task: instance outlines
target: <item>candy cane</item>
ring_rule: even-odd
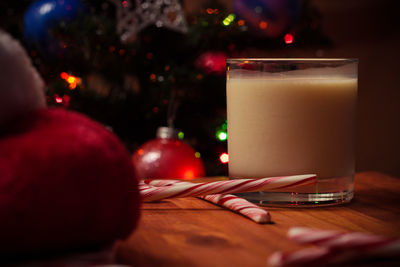
[[[139,180],[138,187],[139,191],[141,191],[145,189],[149,189],[153,187],[147,184],[142,180],[140,182]]]
[[[214,194],[212,195],[203,196],[199,197],[202,198],[213,203],[239,213],[249,218],[257,223],[264,224],[262,223],[267,223],[271,221],[271,217],[269,212],[246,200],[242,198],[229,194],[225,195],[219,194]]]
[[[194,183],[180,180],[170,179],[154,179],[156,180],[151,180],[141,181],[144,183],[151,186],[157,187],[170,186],[180,184],[196,184]]]
[[[180,197],[199,196],[222,193],[222,194],[246,192],[265,191],[270,190],[291,188],[308,184],[314,184],[316,181],[316,174],[310,174],[306,175],[285,176],[269,178],[255,179],[240,179],[224,181],[220,181],[207,183],[179,184],[172,186],[155,187],[141,190],[141,193],[143,201],[155,201],[170,198]]]
[[[304,249],[289,253],[280,252],[276,252],[271,255],[268,260],[268,265],[272,267],[295,266],[324,266],[329,264],[345,262],[359,255],[353,252],[338,253],[327,248],[312,248],[310,249]]]
[[[384,247],[388,244],[393,243],[396,239],[383,236],[369,234],[365,233],[357,232],[345,233],[337,231],[327,230],[321,230],[302,227],[294,227],[289,230],[287,235],[289,239],[298,243],[307,243],[314,244],[320,246],[328,247],[338,249],[347,249],[351,248],[364,249],[372,249]]]
[[[224,207],[235,212],[237,212],[260,224],[267,223],[271,221],[271,217],[269,212],[246,200],[239,197],[232,195],[214,194],[199,197],[220,206]],[[179,184],[194,184],[179,180],[159,179],[161,180],[152,180],[146,182],[151,186],[155,186],[159,187],[166,186],[173,186]]]
[[[376,257],[400,258],[400,238],[393,238],[355,232],[351,233],[342,233],[338,231],[320,230],[296,227],[290,229],[288,233],[289,239],[300,243],[308,243],[321,246],[317,248],[305,249],[293,252],[286,253],[282,252],[276,252],[272,254],[268,261],[269,265],[274,267],[283,266],[319,266],[329,264],[334,264]]]
[[[289,266],[324,266],[330,264],[335,264],[368,259],[376,257],[381,258],[400,258],[400,241],[397,240],[390,243],[372,248],[364,249],[351,248],[349,249],[335,249],[327,247],[323,247],[304,249],[289,253],[279,252],[273,253],[268,260],[268,264],[272,267]]]

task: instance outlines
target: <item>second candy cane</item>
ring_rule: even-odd
[[[232,211],[239,213],[256,222],[261,224],[263,223],[267,223],[271,221],[271,217],[269,212],[248,201],[245,199],[229,194],[213,194],[199,197],[200,198],[206,200],[215,204],[226,208]],[[179,180],[171,180],[161,179],[159,180],[153,180],[146,182],[151,186],[156,186],[160,187],[165,186],[175,186],[178,184],[194,184],[192,183]],[[143,185],[143,188],[146,188],[146,185]]]

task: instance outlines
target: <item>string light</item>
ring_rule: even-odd
[[[236,17],[235,14],[232,13],[228,15],[222,22],[222,23],[224,26],[228,26],[234,21]]]
[[[286,44],[289,44],[293,43],[294,38],[292,34],[288,33],[286,35],[285,33],[284,40]]]
[[[216,138],[220,141],[226,141],[228,137],[227,132],[227,121],[226,121],[217,129],[216,134]]]
[[[229,157],[228,153],[225,153],[225,152],[221,154],[219,158],[221,162],[221,163],[225,164],[229,162]]]
[[[61,104],[63,102],[63,98],[61,97],[57,94],[55,94],[54,97],[55,102],[59,104]]]
[[[178,137],[179,139],[183,139],[184,137],[184,132],[180,131],[179,133],[178,131]]]
[[[76,78],[73,76],[69,76],[66,80],[67,82],[71,84],[76,83]]]
[[[227,120],[225,120],[225,121],[222,125],[221,127],[223,130],[227,130]]]
[[[237,22],[238,26],[243,26],[245,23],[245,21],[241,19],[242,20],[240,20]]]
[[[200,158],[201,156],[200,152],[195,152],[195,156],[196,158]]]
[[[268,23],[265,21],[261,21],[259,24],[259,28],[264,30],[265,29],[268,27]]]
[[[67,80],[69,75],[65,72],[62,72],[60,75],[61,78],[65,80]]]
[[[64,106],[69,106],[69,104],[71,97],[70,96],[65,94],[63,97]]]
[[[206,11],[208,14],[218,14],[219,12],[219,10],[217,9],[207,8]]]
[[[224,131],[220,130],[219,132],[218,130],[216,135],[218,140],[222,141],[226,141],[227,139],[227,135],[226,131]]]
[[[67,74],[66,72],[62,72],[59,76],[69,84],[69,88],[72,90],[74,90],[77,86],[82,84],[82,82],[81,78],[71,75]]]

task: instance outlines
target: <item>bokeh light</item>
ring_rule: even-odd
[[[225,164],[229,162],[229,157],[228,153],[225,153],[225,152],[221,154],[219,158],[221,162],[221,163]]]

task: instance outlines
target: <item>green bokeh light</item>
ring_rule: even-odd
[[[223,141],[227,140],[227,132],[225,131],[219,130],[221,131],[218,131],[216,135],[218,140]]]
[[[234,21],[236,16],[234,16],[236,15],[232,13],[228,15],[222,22],[222,23],[224,26],[228,26]]]

